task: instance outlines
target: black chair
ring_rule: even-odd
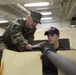
[[[59,39],[59,41],[63,47],[67,50],[70,50],[70,43],[68,38],[62,38],[64,39]],[[43,41],[47,43],[46,46],[50,44],[49,43],[48,40],[36,40],[34,41],[36,45],[37,43],[42,42],[43,42]]]

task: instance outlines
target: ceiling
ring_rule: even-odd
[[[53,17],[53,19],[51,20],[43,20],[41,21],[42,23],[55,22],[67,20],[69,20],[73,17],[76,17],[76,0],[0,0],[0,19],[5,19],[9,21],[10,22],[18,18],[23,18],[27,17],[27,16],[31,10],[36,10],[34,11],[43,12],[45,11],[48,12],[46,11],[51,12],[53,13],[50,15],[43,16],[45,15],[42,16],[45,17]],[[49,2],[50,3],[49,6],[39,7],[24,7],[24,4],[27,3],[32,3],[35,2],[33,3],[38,2]],[[0,27],[5,27],[9,24],[0,24]]]

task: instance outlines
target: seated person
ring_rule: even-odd
[[[57,75],[57,69],[55,65],[50,61],[44,53],[45,49],[45,47],[48,47],[50,51],[51,49],[53,52],[57,52],[59,50],[65,50],[65,49],[61,44],[59,41],[60,33],[60,32],[57,28],[53,27],[50,27],[49,30],[48,29],[45,33],[45,37],[47,34],[48,42],[49,42],[48,46],[46,42],[42,47],[43,49],[42,48],[43,52],[42,50],[43,56],[42,55],[43,65],[43,75]]]

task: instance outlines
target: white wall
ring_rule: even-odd
[[[0,29],[0,37],[4,32],[5,30],[1,28]]]
[[[41,24],[37,25],[37,29],[46,29],[52,26],[59,28],[70,28],[70,21],[65,21],[61,22],[56,22],[43,24],[39,25]]]

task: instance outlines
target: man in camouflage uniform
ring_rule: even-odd
[[[4,49],[8,49],[21,52],[24,51],[28,50],[32,50],[32,47],[34,39],[34,34],[36,30],[36,26],[39,22],[41,24],[40,20],[41,20],[42,15],[40,13],[33,11],[32,10],[30,16],[27,16],[26,20],[20,19],[17,20],[12,22],[11,25],[10,24],[4,33],[0,38],[0,54],[2,55],[3,48]],[[40,46],[44,43],[42,42],[35,45]]]

